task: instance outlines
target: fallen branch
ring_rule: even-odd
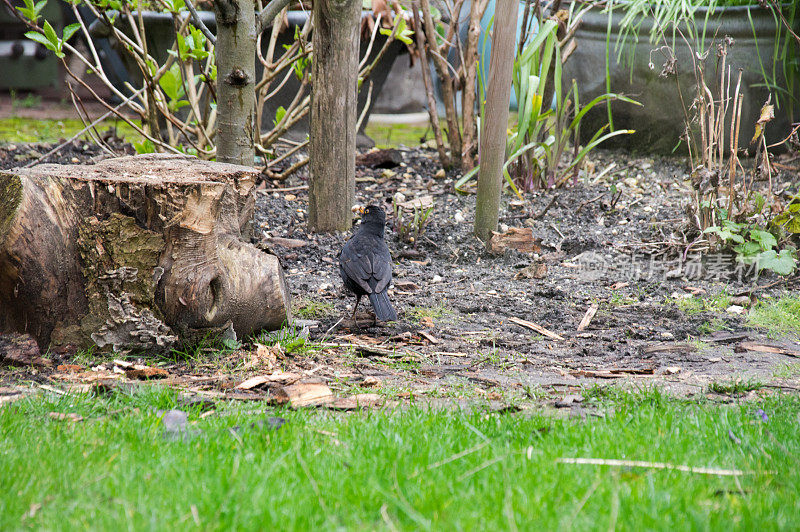
[[[548,330],[541,326],[535,323],[522,319],[514,317],[509,317],[508,320],[519,325],[533,330],[545,336],[554,340],[564,340],[565,338],[553,332]]]

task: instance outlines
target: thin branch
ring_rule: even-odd
[[[268,28],[272,25],[274,19],[284,8],[290,4],[292,0],[271,0],[257,16],[257,22],[261,31]]]
[[[186,6],[191,14],[192,20],[197,27],[206,37],[212,44],[216,45],[216,37],[207,27],[202,21],[191,0],[185,0]]]

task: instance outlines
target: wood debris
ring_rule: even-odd
[[[532,228],[520,228],[512,227],[504,233],[493,232],[486,249],[493,254],[500,254],[506,251],[506,249],[513,249],[525,253],[537,253],[541,252],[541,239],[534,238]]]
[[[555,340],[563,340],[565,338],[533,322],[528,321],[523,319],[511,316],[507,319],[512,322],[516,324],[530,329],[542,335]]]
[[[131,379],[146,380],[166,378],[170,374],[165,369],[139,365],[135,365],[134,368],[125,371],[126,378]]]
[[[238,390],[250,390],[268,384],[273,384],[290,385],[300,380],[301,376],[296,373],[291,373],[277,372],[272,374],[255,376],[244,381],[234,388]]]
[[[318,406],[327,405],[333,402],[333,394],[330,388],[324,383],[297,383],[290,385],[278,388],[273,391],[270,397],[271,402],[278,404],[284,404],[294,408],[309,406]]]
[[[358,394],[351,396],[337,399],[327,406],[328,408],[338,410],[354,410],[378,407],[383,404],[383,399],[380,395],[368,393],[366,394]]]
[[[587,310],[577,329],[578,332],[585,330],[590,324],[595,315],[599,308],[597,304],[592,304]]]
[[[543,262],[535,262],[523,268],[514,275],[514,279],[518,280],[525,279],[543,279],[547,277],[548,270],[547,265]]]
[[[656,344],[643,347],[643,354],[649,354],[663,352],[693,352],[697,351],[697,347],[691,344],[685,343],[677,343],[669,344],[663,343],[665,344]]]
[[[800,349],[788,347],[786,346],[774,343],[765,343],[751,342],[742,342],[736,345],[735,350],[737,352],[752,351],[766,353],[786,355],[787,356],[800,358]]]
[[[0,335],[0,365],[49,367],[53,364],[49,359],[41,358],[39,348],[37,343],[29,334],[9,333],[11,334]]]

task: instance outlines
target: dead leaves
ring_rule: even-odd
[[[505,233],[492,232],[492,237],[488,240],[487,249],[491,254],[500,254],[504,252],[508,249],[513,249],[525,253],[541,253],[541,240],[533,238],[533,233],[531,228],[519,228],[511,227]]]

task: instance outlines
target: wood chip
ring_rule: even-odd
[[[542,279],[546,278],[548,271],[547,265],[543,262],[536,262],[523,268],[514,275],[514,279],[518,280],[525,279]]]
[[[752,342],[742,342],[736,345],[735,352],[752,351],[766,353],[778,354],[800,358],[800,349],[792,348],[778,344],[771,344]]]
[[[421,330],[417,332],[431,343],[435,345],[440,343],[440,340],[431,334],[426,331],[422,330]]]
[[[377,394],[371,394],[359,394],[334,400],[330,405],[327,405],[328,408],[339,410],[354,410],[378,407],[383,404],[383,398]]]
[[[512,316],[507,319],[512,322],[524,327],[531,329],[545,336],[554,340],[564,340],[564,338],[556,333],[552,332],[537,324],[529,321]]]
[[[274,374],[254,376],[244,381],[234,388],[238,390],[249,390],[269,383],[273,383],[287,385],[297,382],[301,377],[298,373],[289,373],[279,372]]]
[[[501,254],[507,249],[513,249],[525,253],[537,253],[541,252],[541,239],[535,239],[533,235],[532,228],[519,228],[511,227],[507,232],[503,233],[493,232],[487,246],[488,251],[493,254]]]
[[[577,329],[579,332],[584,330],[588,327],[592,320],[598,310],[598,305],[592,304],[587,310]]]
[[[433,353],[434,355],[443,356],[455,357],[464,358],[468,357],[469,355],[465,353],[451,352],[438,351]]]
[[[166,377],[170,374],[166,370],[159,368],[143,366],[139,366],[125,371],[125,376],[129,379],[147,380],[156,379],[161,379]]]
[[[309,406],[320,406],[329,404],[333,402],[333,394],[330,388],[324,383],[297,383],[287,386],[281,387],[274,391],[271,397],[271,402],[278,404],[287,404],[293,408]]]
[[[419,286],[413,282],[409,281],[398,281],[394,283],[394,288],[400,290],[404,291],[413,292],[419,289]]]

